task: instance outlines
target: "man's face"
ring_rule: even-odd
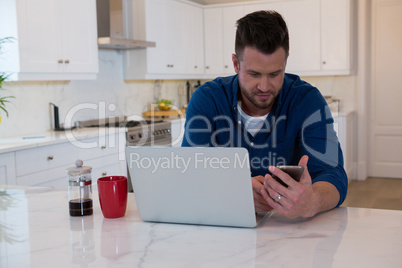
[[[243,111],[252,116],[266,115],[270,111],[274,103],[282,88],[284,77],[287,57],[284,49],[280,48],[273,53],[268,55],[260,52],[256,49],[251,47],[246,47],[244,50],[241,62],[234,53],[232,57],[234,68],[239,77],[239,85],[241,93],[242,107]]]

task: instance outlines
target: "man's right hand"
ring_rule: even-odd
[[[261,194],[261,190],[265,189],[264,184],[265,178],[262,176],[251,177],[252,183],[253,193],[255,209],[255,212],[265,212],[270,211],[273,209],[268,204]]]

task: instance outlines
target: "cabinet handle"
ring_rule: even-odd
[[[228,67],[228,65],[226,65],[223,67],[227,69]]]
[[[107,174],[107,172],[103,172],[102,175],[102,176],[106,176]]]
[[[321,63],[325,65],[326,63],[326,61],[324,61]]]
[[[61,60],[60,58],[58,61],[59,64],[62,64],[63,62],[62,58]]]
[[[199,67],[196,65],[193,67],[196,69]]]
[[[49,161],[53,160],[54,157],[52,156],[48,156],[47,159]]]
[[[102,150],[107,148],[106,147],[104,144],[102,147],[101,145],[101,148]]]
[[[65,64],[69,64],[70,63],[68,59],[64,61]]]
[[[209,66],[207,66],[204,68],[209,69]]]

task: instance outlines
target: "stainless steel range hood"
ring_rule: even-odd
[[[127,39],[128,35],[126,31],[128,18],[125,17],[129,15],[124,11],[128,8],[124,6],[127,2],[123,0],[97,0],[97,16],[98,38],[98,44],[99,48],[112,49],[133,49],[151,47],[155,47],[155,42],[139,40]]]

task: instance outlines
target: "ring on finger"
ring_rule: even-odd
[[[281,199],[282,197],[279,193],[278,196],[273,200],[278,203]]]

